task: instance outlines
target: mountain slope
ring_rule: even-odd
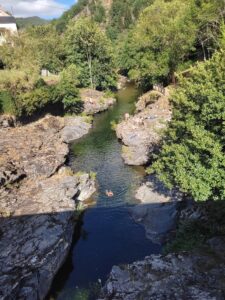
[[[154,2],[154,0],[95,0],[78,0],[78,2],[74,5],[67,11],[58,19],[53,21],[55,24],[58,30],[62,32],[64,31],[67,25],[72,19],[76,19],[82,16],[90,16],[97,22],[104,25],[110,38],[115,39],[118,35],[120,33],[126,29],[135,22],[141,11],[146,7]]]
[[[32,26],[42,25],[48,23],[49,21],[36,16],[32,16],[34,17],[20,18],[16,18],[16,22],[19,29],[22,29]]]

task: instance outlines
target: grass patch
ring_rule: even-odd
[[[13,115],[15,115],[15,108],[12,98],[8,92],[2,91],[0,93],[0,112],[3,113]]]
[[[115,120],[114,120],[110,122],[111,128],[113,131],[116,131],[118,125]]]

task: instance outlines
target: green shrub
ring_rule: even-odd
[[[13,99],[10,94],[10,93],[3,91],[1,91],[0,94],[0,113],[2,113],[14,115],[15,113],[15,105],[13,101]]]

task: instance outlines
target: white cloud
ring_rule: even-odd
[[[13,14],[14,16],[19,17],[37,16],[49,18],[56,17],[60,16],[68,7],[65,5],[60,3],[55,0],[7,0],[7,4],[5,0],[0,0],[0,4],[4,9],[14,13]]]

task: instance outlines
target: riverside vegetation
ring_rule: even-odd
[[[58,19],[41,26],[30,27],[22,31],[8,43],[0,47],[1,70],[0,75],[0,108],[3,113],[13,114],[19,117],[31,115],[54,103],[62,105],[64,112],[79,114],[82,110],[81,89],[88,88],[102,91],[115,90],[119,73],[126,76],[146,91],[152,88],[155,83],[166,85],[173,84],[170,100],[172,115],[169,124],[162,134],[160,144],[148,163],[148,172],[153,173],[170,189],[175,188],[196,202],[197,209],[203,211],[204,218],[200,221],[186,220],[180,223],[175,242],[167,246],[167,251],[176,250],[189,250],[204,243],[211,237],[225,235],[223,217],[225,212],[223,202],[225,195],[225,141],[224,136],[225,126],[225,5],[224,0],[148,0],[104,1],[80,0]],[[53,84],[46,83],[40,75],[42,68],[59,75]],[[188,237],[189,243],[185,242]]]

